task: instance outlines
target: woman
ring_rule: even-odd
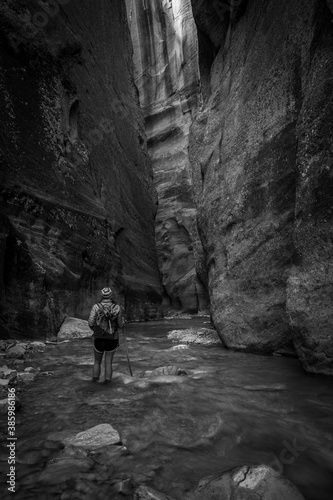
[[[105,383],[110,383],[112,376],[112,364],[114,353],[119,346],[119,339],[118,328],[124,327],[124,320],[122,315],[120,306],[115,303],[112,298],[112,290],[106,286],[101,292],[101,301],[93,306],[90,313],[88,322],[89,326],[94,332],[94,354],[93,381],[97,382],[99,378],[101,369],[101,363],[105,351]]]

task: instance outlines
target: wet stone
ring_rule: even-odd
[[[130,452],[125,446],[114,445],[104,446],[99,448],[95,451],[91,451],[91,455],[98,464],[110,466],[110,464],[114,465],[118,465],[121,460],[125,457],[130,456]]]
[[[17,377],[19,381],[21,381],[25,383],[26,384],[32,383],[35,380],[36,376],[34,373],[20,372]]]
[[[304,500],[303,496],[293,484],[273,469],[265,465],[258,466],[244,466],[224,473],[220,475],[210,476],[201,480],[196,490],[188,496],[188,500],[226,500],[229,498],[236,500],[248,499],[259,500],[270,500],[274,498],[281,500]]]
[[[65,340],[70,340],[80,338],[90,338],[92,335],[92,331],[89,327],[87,321],[72,317],[66,318],[59,331],[57,338],[58,341]]]
[[[133,491],[134,487],[131,478],[127,478],[119,482],[114,485],[116,491],[121,494],[126,496],[131,494]]]
[[[217,333],[214,329],[208,328],[192,328],[180,330],[173,330],[169,332],[167,337],[173,341],[177,341],[188,344],[201,345],[213,345],[217,344],[221,345],[221,342]]]
[[[136,489],[133,495],[133,500],[173,500],[172,498],[151,488],[147,486],[140,486],[140,487]]]
[[[14,357],[17,358],[21,359],[23,358],[26,351],[26,349],[24,346],[17,344],[12,347],[8,348],[6,352],[6,358]]]
[[[140,375],[141,378],[146,377],[152,377],[164,375],[179,376],[183,376],[187,375],[187,372],[181,368],[171,365],[169,366],[165,366],[154,369],[155,370],[146,371]]]
[[[61,457],[50,462],[46,469],[42,473],[39,478],[39,482],[55,485],[59,483],[64,482],[72,478],[77,478],[83,475],[81,474],[88,471],[93,467],[94,463],[90,458],[84,458],[80,459],[75,457]]]
[[[120,444],[121,440],[118,432],[109,424],[101,424],[86,430],[64,440],[64,444],[69,444],[75,446],[79,446],[88,449],[92,450],[97,449],[104,446],[114,444]]]

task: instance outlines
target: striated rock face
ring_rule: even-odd
[[[205,278],[202,262],[202,249],[196,226],[196,213],[192,197],[192,182],[188,154],[188,137],[193,114],[198,105],[200,95],[198,65],[197,34],[192,12],[190,0],[147,0],[138,2],[131,0],[127,0],[127,9],[134,49],[135,81],[139,91],[140,102],[145,116],[149,153],[153,163],[154,181],[158,194],[159,205],[156,220],[156,237],[159,267],[164,288],[164,308],[184,310],[193,313],[207,308],[207,298],[203,283]]]
[[[143,118],[139,106],[132,73],[132,50],[126,20],[125,2],[101,1],[98,8],[89,0],[29,1],[6,0],[1,2],[0,78],[1,152],[1,211],[0,230],[1,334],[7,336],[48,335],[57,331],[65,315],[86,317],[101,288],[109,283],[116,290],[116,299],[126,306],[128,317],[144,318],[154,316],[161,297],[154,234],[154,216],[156,212],[156,195],[152,185],[152,170],[146,149]]]
[[[206,259],[212,317],[223,342],[230,348],[268,353],[275,351],[291,352],[294,346],[305,369],[310,372],[333,374],[333,350],[331,326],[333,319],[333,247],[332,150],[333,85],[333,32],[331,4],[323,0],[235,1],[231,16],[223,11],[223,2],[214,2],[216,13],[214,24],[209,22],[214,5],[207,0],[191,0],[201,36],[200,54],[211,54],[211,68],[207,59],[201,63],[209,77],[204,106],[197,115],[191,130],[190,159],[193,168],[195,200],[198,207],[198,223]],[[216,27],[217,20],[220,24],[219,36]]]

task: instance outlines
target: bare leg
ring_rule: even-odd
[[[103,358],[103,353],[96,352],[96,350],[94,350],[94,360],[93,375],[93,379],[98,380],[98,379],[100,375],[102,358]]]
[[[112,378],[112,374],[113,372],[112,368],[112,364],[114,353],[114,351],[105,351],[105,380],[106,382],[110,382]]]

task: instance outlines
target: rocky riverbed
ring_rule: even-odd
[[[5,376],[16,370],[18,374],[8,383],[17,389],[22,406],[16,417],[17,441],[16,484],[16,499],[45,498],[45,494],[64,500],[75,498],[84,500],[109,498],[119,500],[126,498],[138,500],[216,500],[250,498],[257,500],[269,500],[274,491],[280,499],[329,500],[332,489],[333,453],[331,414],[333,410],[331,398],[332,385],[329,381],[315,380],[307,378],[297,360],[229,352],[220,344],[184,343],[190,332],[208,333],[204,319],[194,319],[132,324],[125,326],[133,377],[129,374],[124,346],[115,354],[112,386],[105,385],[103,372],[98,384],[91,382],[93,357],[91,339],[85,337],[45,344],[26,343],[25,354],[19,353],[20,359],[9,357],[11,348],[17,350],[25,343],[8,344],[3,354]],[[7,415],[1,415],[0,469],[5,471],[7,466],[6,433]],[[34,373],[34,382],[22,382],[20,373]],[[67,322],[73,331],[73,318]],[[5,485],[3,474],[0,481]]]

